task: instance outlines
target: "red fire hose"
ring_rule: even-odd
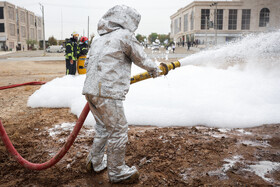
[[[74,128],[67,141],[62,148],[53,158],[48,161],[44,163],[38,164],[32,163],[24,159],[16,150],[9,139],[1,122],[0,120],[0,134],[1,138],[4,143],[6,148],[8,151],[17,161],[20,164],[24,167],[33,170],[43,170],[48,168],[54,165],[64,156],[71,146],[76,138],[87,116],[89,112],[89,107],[88,103],[87,103],[78,119]]]
[[[41,85],[47,83],[45,82],[28,82],[26,83],[21,84],[17,84],[6,86],[4,86],[0,87],[0,90],[11,88],[22,86],[27,85]]]
[[[84,108],[78,119],[74,128],[68,139],[62,148],[53,158],[46,162],[40,164],[32,163],[24,159],[16,150],[12,144],[7,134],[1,121],[0,119],[0,135],[2,140],[5,145],[5,146],[8,151],[17,161],[20,164],[24,167],[33,170],[43,170],[48,168],[54,165],[64,156],[71,146],[76,138],[87,116],[89,112],[89,107],[88,103],[87,103]],[[0,87],[0,90],[26,85],[38,85],[45,84],[45,82],[28,82],[30,83],[19,84],[7,86]]]

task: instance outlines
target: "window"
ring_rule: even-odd
[[[0,23],[0,32],[5,32],[5,27],[4,23]]]
[[[181,30],[181,16],[179,19],[179,33]]]
[[[218,9],[217,12],[217,30],[222,30],[223,28],[223,9]]]
[[[34,26],[35,25],[34,16],[32,15],[30,15],[30,20],[29,18],[30,22],[30,25]]]
[[[242,22],[241,29],[244,30],[250,30],[250,22],[251,10],[249,9],[243,9],[242,12]]]
[[[207,22],[209,21],[210,10],[208,9],[201,9],[201,30],[205,30],[209,28],[209,26]],[[208,25],[208,28],[206,28],[206,25]]]
[[[23,26],[21,26],[21,37],[26,38],[26,28]]]
[[[237,9],[230,9],[229,12],[229,17],[228,26],[228,30],[236,30],[237,28]]]
[[[10,23],[9,25],[10,33],[11,36],[15,36],[16,34],[15,24]]]
[[[188,14],[185,14],[184,17],[184,31],[188,31]]]
[[[42,31],[40,30],[38,30],[38,40],[42,40]]]
[[[195,29],[194,28],[194,12],[192,10],[191,17],[191,30]]]
[[[20,22],[25,23],[26,21],[25,12],[24,11],[20,11],[20,19],[19,17],[20,21]]]
[[[8,11],[9,19],[14,20],[14,8],[12,7],[8,7]]]
[[[177,19],[179,18],[175,19],[174,24],[174,34],[177,34],[179,31],[179,22],[178,24],[179,19]]]
[[[35,39],[35,33],[34,28],[31,28],[30,31],[30,39]]]
[[[266,27],[269,22],[270,10],[267,8],[263,8],[260,12],[260,13],[259,27]]]
[[[4,19],[4,11],[3,7],[0,7],[0,19]]]

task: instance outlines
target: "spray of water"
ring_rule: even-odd
[[[253,34],[249,35],[241,40],[222,46],[209,50],[195,54],[180,60],[182,65],[190,65],[188,64],[197,65],[211,66],[222,67],[227,67],[238,64],[244,66],[250,65],[257,66],[265,66],[269,68],[274,68],[279,67],[280,47],[280,30],[268,33]]]

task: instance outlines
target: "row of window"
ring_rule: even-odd
[[[218,30],[223,30],[223,13],[224,15],[223,9],[217,9],[217,14],[216,12],[214,16],[217,21],[216,23],[209,20],[210,16],[210,9],[201,9],[201,30],[204,30],[210,28],[208,27],[213,27]],[[231,9],[229,10],[228,23],[228,30],[237,30],[237,20],[238,10],[236,9]],[[249,9],[244,9],[242,10],[242,14],[241,29],[244,30],[250,30],[251,10]],[[267,8],[263,8],[260,12],[259,23],[259,27],[266,27],[269,22],[270,10]],[[181,29],[181,18],[174,20],[174,34],[178,33]],[[188,26],[189,24],[189,15],[185,14],[183,18],[184,18],[184,30],[185,32],[189,30]],[[191,22],[191,26],[190,30],[193,30],[194,19],[193,17],[193,13],[192,11],[190,19]]]
[[[14,20],[15,19],[14,14],[14,8],[9,6],[8,9],[8,15],[9,19]],[[4,7],[0,7],[0,19],[4,19]]]
[[[10,34],[11,36],[15,36],[16,34],[16,29],[15,24],[9,23],[9,28]],[[0,33],[5,32],[5,24],[4,23],[0,23]]]
[[[241,29],[244,30],[249,30],[250,28],[251,9],[243,9],[242,12],[242,16]],[[229,11],[228,24],[228,30],[236,30],[237,28],[237,9],[230,9]],[[259,27],[266,27],[267,23],[269,23],[269,16],[270,12],[269,9],[265,8],[263,8],[260,12],[259,23]],[[211,23],[210,21],[209,23],[210,10],[208,9],[202,9],[201,12],[201,30],[206,29],[206,23],[207,24]],[[215,14],[217,20],[217,24],[214,24],[214,28],[220,30],[224,29],[223,28],[223,9],[218,9],[217,11],[217,15]],[[210,26],[208,25],[207,25],[208,28]]]
[[[22,11],[20,11],[19,15],[19,19],[21,23],[26,23],[26,12]],[[8,7],[8,15],[9,19],[14,20],[15,20],[14,15],[14,8],[12,7]],[[36,26],[36,21],[34,15],[29,15],[29,21],[30,25],[35,26]],[[4,19],[4,7],[0,7],[0,19]],[[41,24],[41,19],[39,19],[41,18],[37,19],[39,27]]]
[[[15,24],[10,23],[9,26],[10,34],[11,36],[15,36],[16,33],[15,32],[16,28],[15,30]],[[21,26],[21,37],[26,38],[27,36],[26,32],[26,28],[25,26]],[[34,28],[30,28],[30,38],[35,39],[35,30]],[[5,32],[5,27],[4,23],[0,23],[0,33],[3,32]],[[42,33],[42,31],[40,30],[38,30],[38,36],[40,40],[42,38],[40,37]]]

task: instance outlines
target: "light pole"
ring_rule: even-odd
[[[44,15],[44,7],[40,2],[39,4],[42,12],[42,16],[43,30],[43,43],[44,57],[46,55],[45,44],[45,30]]]
[[[214,18],[214,22],[215,36],[215,45],[217,45],[217,4],[219,3],[215,2],[211,4],[210,7],[215,6]]]

